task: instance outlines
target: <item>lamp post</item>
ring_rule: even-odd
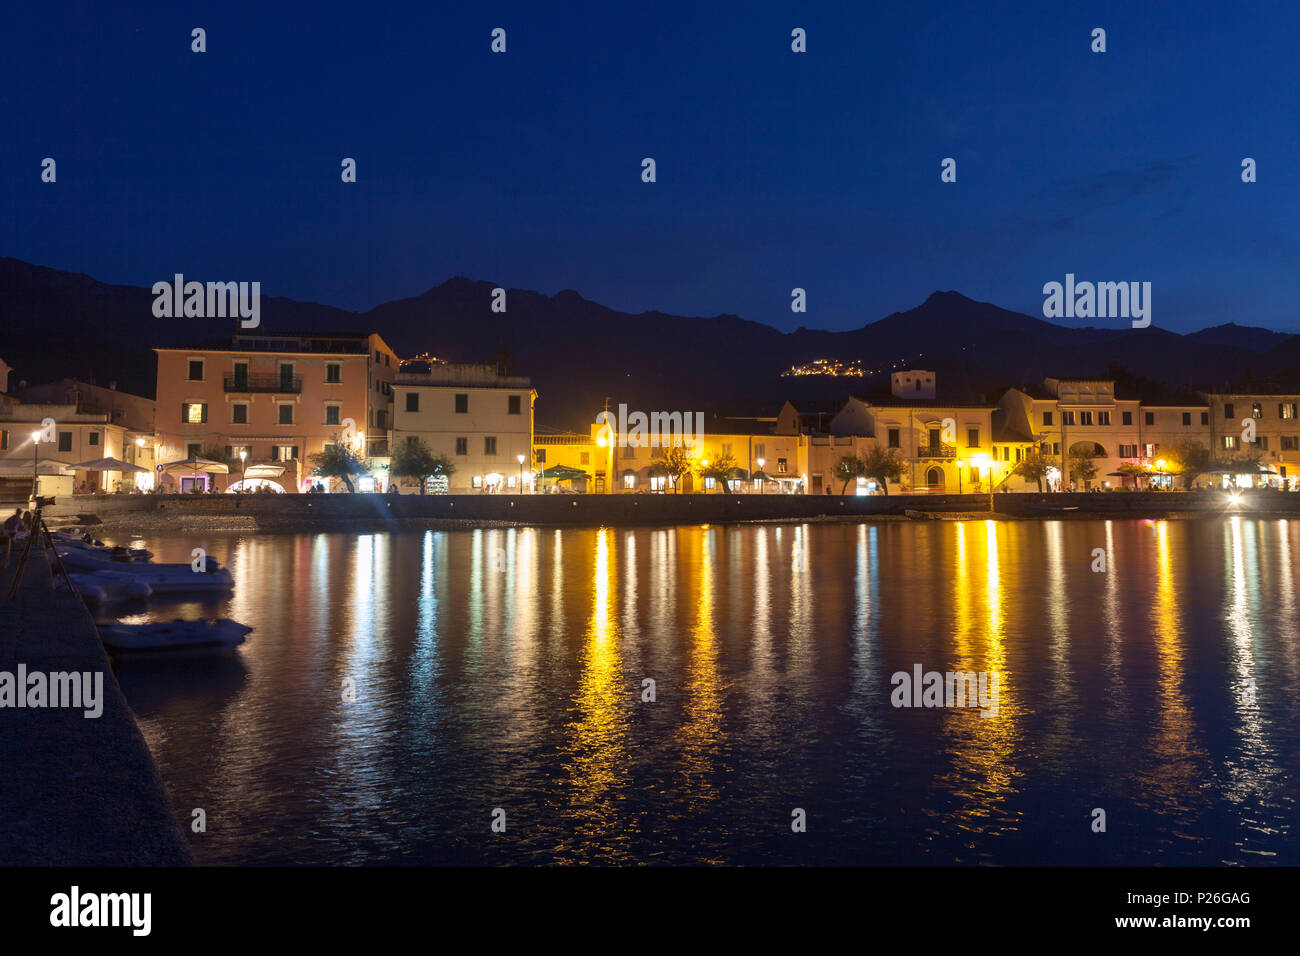
[[[33,460],[33,489],[32,493],[33,503],[35,503],[38,497],[38,448],[40,441],[40,432],[35,430],[32,435],[34,455]]]
[[[763,478],[760,482],[760,494],[764,494],[764,486],[766,478],[765,471],[765,459],[760,457],[757,461],[759,467],[759,471],[763,474]]]
[[[245,484],[247,451],[247,448],[241,448],[239,455],[241,462],[241,479],[240,481],[241,491],[247,491]]]
[[[516,456],[519,467],[519,482],[520,494],[524,493],[523,492],[522,466],[525,459],[525,454],[519,454]]]

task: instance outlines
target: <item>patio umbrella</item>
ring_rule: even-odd
[[[564,465],[556,465],[541,472],[541,478],[557,481],[563,481],[588,477],[586,473],[580,470]]]
[[[130,473],[143,473],[148,470],[139,466],[111,457],[98,459],[79,463],[67,467],[77,470]]]
[[[168,463],[161,466],[163,472],[167,473],[188,474],[196,478],[198,473],[202,472],[210,474],[229,474],[229,467],[222,463],[195,457],[189,458]]]

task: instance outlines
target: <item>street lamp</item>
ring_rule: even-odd
[[[766,477],[764,467],[765,469],[765,459],[760,457],[756,460],[759,467],[759,471],[763,474],[763,478],[760,482],[760,494],[764,493],[764,486]]]
[[[516,456],[519,467],[519,478],[520,494],[524,493],[523,492],[522,468],[525,458],[525,454],[519,454]]]
[[[33,462],[33,488],[32,495],[34,504],[38,497],[38,448],[40,441],[40,432],[35,430],[32,435],[34,453]]]
[[[246,460],[248,453],[246,448],[241,448],[239,455],[241,462],[241,478],[240,483],[241,491],[246,491],[245,479],[246,475]]]

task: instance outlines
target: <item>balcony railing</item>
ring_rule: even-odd
[[[239,393],[268,392],[288,394],[296,394],[302,391],[302,376],[286,377],[275,374],[251,375],[228,375],[223,378],[224,391],[230,393]]]
[[[917,457],[923,459],[951,459],[956,457],[956,448],[953,444],[937,443],[919,445],[918,450]]]

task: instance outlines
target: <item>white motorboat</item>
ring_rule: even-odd
[[[252,628],[229,619],[161,622],[136,625],[106,623],[97,625],[103,645],[116,654],[130,654],[151,655],[180,652],[219,652],[232,650],[242,643]]]
[[[97,572],[110,571],[129,575],[148,584],[154,594],[209,592],[230,590],[234,587],[233,576],[211,556],[205,557],[202,569],[197,571],[189,564],[158,564],[142,562],[120,562],[108,560],[98,554],[73,548],[59,551],[60,558],[68,569],[85,572]]]
[[[91,596],[96,594],[95,603],[101,604],[108,601],[148,600],[152,593],[152,589],[148,582],[134,575],[108,571],[83,572],[69,570],[69,576],[77,589],[90,604]]]

